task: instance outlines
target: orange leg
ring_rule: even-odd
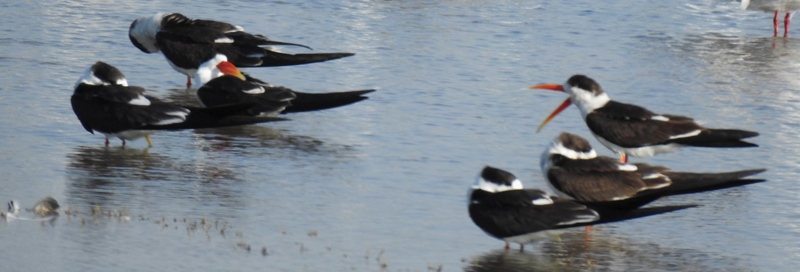
[[[627,155],[624,153],[620,153],[620,161],[623,163],[627,163],[628,161]]]
[[[586,226],[586,237],[585,235],[584,240],[588,241],[592,239],[592,226]]]
[[[589,225],[585,227],[585,237],[584,241],[586,242],[589,242],[591,239],[591,231],[592,227],[593,226]]]

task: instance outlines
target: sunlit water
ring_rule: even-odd
[[[62,215],[52,222],[18,220],[0,224],[0,271],[164,271],[168,270],[401,271],[599,270],[786,271],[800,266],[800,214],[797,210],[800,118],[800,38],[772,38],[770,13],[738,10],[738,2],[654,1],[618,1],[612,4],[595,1],[281,1],[158,1],[148,4],[121,2],[17,2],[0,4],[0,137],[1,201],[17,199],[27,208],[48,194],[78,214]],[[639,161],[667,165],[677,170],[704,172],[766,167],[766,183],[711,193],[668,198],[659,204],[698,203],[701,207],[656,217],[597,227],[587,242],[581,229],[525,248],[526,252],[502,251],[503,243],[484,234],[468,219],[464,194],[481,167],[488,164],[514,172],[530,187],[545,188],[537,161],[545,146],[562,130],[590,136],[576,109],[568,109],[537,135],[534,128],[565,96],[559,93],[529,91],[530,84],[562,82],[577,72],[596,78],[614,99],[644,105],[657,112],[690,115],[707,126],[759,130],[758,149],[691,149]],[[103,147],[103,136],[86,133],[68,106],[73,85],[85,68],[100,59],[121,69],[132,85],[146,86],[151,95],[182,103],[191,102],[191,92],[181,88],[186,77],[172,70],[160,54],[145,55],[131,45],[126,32],[132,19],[163,11],[228,21],[279,40],[309,45],[319,52],[356,52],[355,57],[305,66],[253,69],[246,71],[271,83],[311,92],[377,88],[367,101],[337,109],[290,115],[292,121],[235,128],[157,133],[153,135],[154,147],[147,149],[143,140]],[[600,154],[612,154],[592,139]]]

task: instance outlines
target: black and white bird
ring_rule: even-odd
[[[679,205],[643,208],[626,211],[598,210],[588,205],[550,195],[541,190],[533,189],[524,189],[521,181],[512,174],[508,172],[494,167],[486,166],[468,192],[468,208],[470,217],[477,226],[489,235],[505,241],[507,250],[510,243],[519,243],[521,249],[528,243],[555,235],[568,228],[616,222],[680,210],[697,206],[695,205]]]
[[[171,130],[233,126],[285,120],[281,118],[236,116],[235,113],[254,107],[254,104],[237,104],[208,108],[202,108],[183,106],[163,102],[153,97],[144,95],[145,89],[137,86],[129,86],[123,74],[115,67],[103,62],[98,61],[86,70],[82,77],[77,82],[71,100],[73,110],[84,128],[91,133],[98,132],[106,134],[106,146],[109,142],[108,137],[119,137],[124,145],[126,140],[131,140],[143,137],[147,140],[149,146],[153,146],[148,134],[161,130]]]
[[[532,86],[531,89],[541,89],[565,92],[571,96],[564,102],[543,121],[537,129],[537,132],[558,114],[570,105],[575,104],[579,109],[592,134],[605,146],[620,155],[623,162],[627,162],[627,156],[642,157],[652,156],[656,154],[671,152],[683,146],[712,147],[754,147],[758,145],[741,140],[760,135],[756,132],[732,129],[712,129],[701,126],[694,122],[691,118],[677,115],[657,114],[637,105],[621,103],[610,99],[597,82],[585,75],[573,75],[565,84],[547,84]]]
[[[800,0],[740,0],[741,4],[741,9],[761,10],[767,12],[774,12],[773,24],[774,30],[774,36],[778,36],[780,25],[780,14],[785,12],[784,21],[784,37],[788,37],[790,26],[790,22],[793,15],[797,10],[800,10]]]
[[[586,139],[570,133],[561,133],[543,153],[540,165],[543,173],[553,191],[559,196],[598,208],[605,208],[621,210],[629,210],[641,207],[663,196],[703,192],[740,186],[766,181],[762,179],[742,179],[745,177],[766,171],[766,169],[755,169],[718,173],[702,173],[674,172],[663,166],[653,166],[642,163],[631,164],[620,162],[613,157],[598,156]]]
[[[203,106],[216,106],[234,103],[251,103],[259,105],[249,109],[241,114],[251,116],[262,115],[271,116],[288,113],[312,111],[334,108],[355,103],[368,98],[364,94],[376,91],[372,89],[325,93],[308,93],[300,92],[281,86],[274,86],[240,72],[223,54],[217,54],[215,57],[203,63],[197,70],[195,81],[203,85],[197,91],[197,98]]]
[[[271,40],[262,35],[246,33],[242,27],[219,21],[195,19],[191,19],[179,13],[158,13],[152,16],[144,16],[133,21],[129,29],[129,37],[134,46],[146,53],[162,52],[169,63],[175,70],[187,76],[187,88],[191,86],[191,80],[198,66],[218,53],[226,55],[230,61],[239,67],[263,67],[296,65],[327,61],[355,55],[351,53],[322,53],[288,54],[275,51],[265,47],[272,45],[287,45],[304,47],[310,49],[308,46]]]

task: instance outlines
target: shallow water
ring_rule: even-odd
[[[613,270],[782,271],[800,266],[800,213],[796,211],[799,143],[800,39],[771,38],[771,14],[738,10],[737,3],[620,1],[614,4],[563,2],[495,1],[194,1],[189,5],[172,0],[142,4],[100,1],[26,2],[0,4],[0,102],[0,154],[0,200],[17,199],[27,208],[48,194],[77,214],[63,214],[52,222],[18,220],[0,224],[0,271],[149,271],[158,270],[387,271]],[[503,243],[482,233],[468,218],[464,194],[481,168],[487,164],[512,171],[530,187],[545,188],[539,168],[539,155],[558,132],[569,131],[589,138],[576,109],[567,110],[537,134],[534,127],[565,97],[560,93],[528,91],[528,85],[561,82],[578,72],[596,78],[614,99],[645,105],[653,111],[688,115],[709,126],[761,131],[756,149],[689,149],[639,161],[667,165],[676,170],[705,172],[767,167],[768,182],[737,189],[665,199],[660,204],[701,203],[698,208],[640,220],[596,227],[588,243],[581,228],[556,239],[528,246],[524,252],[502,250]],[[181,12],[191,17],[229,21],[277,40],[309,45],[319,52],[356,52],[354,57],[314,65],[246,70],[257,78],[298,90],[316,92],[377,88],[368,100],[342,108],[287,116],[293,121],[234,128],[157,133],[151,149],[141,139],[121,148],[119,140],[105,148],[102,136],[86,133],[68,106],[73,84],[93,61],[102,60],[120,68],[132,85],[146,86],[151,95],[187,104],[193,96],[182,88],[185,77],[171,69],[161,55],[145,55],[130,44],[126,32],[132,19],[162,11]],[[591,139],[600,154],[612,154]]]

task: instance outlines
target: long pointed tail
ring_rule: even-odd
[[[758,145],[749,142],[741,141],[744,139],[754,137],[759,135],[759,133],[751,131],[728,129],[706,129],[696,136],[676,139],[673,142],[680,144],[701,147],[757,147]]]
[[[291,54],[282,53],[269,50],[263,50],[265,55],[261,59],[260,67],[266,67],[285,66],[305,64],[328,61],[356,55],[353,53],[313,53]]]
[[[362,95],[375,91],[374,89],[370,89],[366,90],[362,90],[341,92],[323,93],[309,93],[295,92],[296,98],[291,101],[291,106],[287,107],[282,113],[288,113],[312,111],[320,110],[338,107],[355,103],[368,98],[368,97]]]
[[[616,222],[662,214],[682,210],[699,206],[695,204],[687,204],[685,205],[672,205],[642,208],[631,210],[608,210],[602,209],[597,211],[600,215],[600,220],[592,222],[574,225],[570,225],[570,227],[588,225],[595,225]],[[596,209],[590,205],[586,205],[593,209]]]
[[[752,169],[739,171],[718,173],[699,173],[677,172],[670,172],[665,174],[673,181],[673,184],[663,189],[668,190],[668,195],[685,194],[716,190],[746,185],[766,181],[762,179],[742,179],[742,178],[764,172],[767,169]]]
[[[601,213],[612,213],[625,211],[629,211],[648,204],[664,196],[682,194],[688,194],[729,188],[763,182],[763,179],[742,179],[745,177],[757,174],[766,171],[766,169],[751,169],[739,171],[719,173],[699,173],[677,172],[669,172],[665,174],[672,180],[672,185],[659,189],[642,191],[635,196],[627,199],[615,201],[591,202],[581,201],[580,203],[584,204]]]
[[[289,120],[284,118],[243,116],[236,115],[243,111],[256,106],[255,104],[234,104],[207,108],[189,107],[184,107],[191,111],[184,122],[165,125],[155,125],[142,128],[145,129],[159,129],[163,130],[186,129],[211,128],[254,124],[258,123],[280,121],[284,121]]]

